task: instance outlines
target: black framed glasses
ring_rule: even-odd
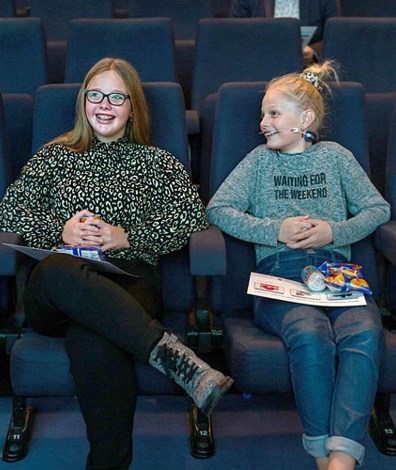
[[[92,103],[97,104],[101,103],[106,97],[110,104],[115,106],[119,106],[123,105],[126,100],[130,98],[128,94],[118,93],[116,92],[108,94],[103,93],[97,90],[85,90],[85,95],[88,101]]]

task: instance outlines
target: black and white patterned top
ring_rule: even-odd
[[[119,250],[108,250],[105,257],[132,260],[141,260],[156,265],[160,255],[179,249],[186,243],[191,233],[207,228],[203,205],[183,166],[169,153],[156,147],[128,143],[126,139],[122,138],[114,142],[105,143],[95,139],[90,149],[82,153],[76,153],[62,145],[54,144],[43,148],[34,155],[23,169],[19,178],[8,188],[0,206],[0,231],[19,233],[29,246],[49,249],[63,243],[61,237],[65,222],[77,212],[86,208],[99,215],[106,223],[125,228],[131,248]]]

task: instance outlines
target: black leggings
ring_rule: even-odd
[[[132,440],[133,420],[137,396],[137,390],[133,359],[146,363],[153,346],[163,335],[165,330],[155,318],[159,317],[161,310],[160,282],[157,268],[144,263],[127,263],[123,268],[138,274],[139,278],[121,275],[105,274],[99,272],[83,259],[66,255],[59,254],[48,257],[36,265],[29,278],[25,294],[25,310],[28,323],[38,333],[49,336],[65,337],[80,406],[86,424],[90,450],[87,463],[88,469],[128,469],[132,459]]]

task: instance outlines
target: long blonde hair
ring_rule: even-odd
[[[76,102],[76,111],[75,124],[73,129],[53,139],[44,146],[56,143],[57,144],[62,144],[76,152],[84,152],[92,146],[93,132],[85,113],[85,91],[93,79],[98,75],[106,71],[113,70],[120,76],[124,83],[126,88],[126,92],[130,97],[133,120],[127,122],[125,137],[131,142],[148,145],[151,145],[151,129],[149,112],[142,86],[140,78],[135,68],[125,60],[117,58],[103,58],[94,65],[87,73],[79,91]]]
[[[293,102],[302,110],[311,109],[315,112],[315,119],[312,125],[313,130],[317,131],[322,128],[326,112],[324,97],[326,92],[331,94],[331,90],[327,80],[333,80],[338,83],[338,78],[337,69],[334,61],[329,60],[319,64],[313,64],[304,69],[303,73],[293,73],[272,79],[266,87],[266,91],[275,88],[279,89]]]

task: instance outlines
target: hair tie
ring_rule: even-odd
[[[323,92],[323,87],[320,85],[318,77],[312,72],[304,72],[301,77],[309,82],[321,93]]]

